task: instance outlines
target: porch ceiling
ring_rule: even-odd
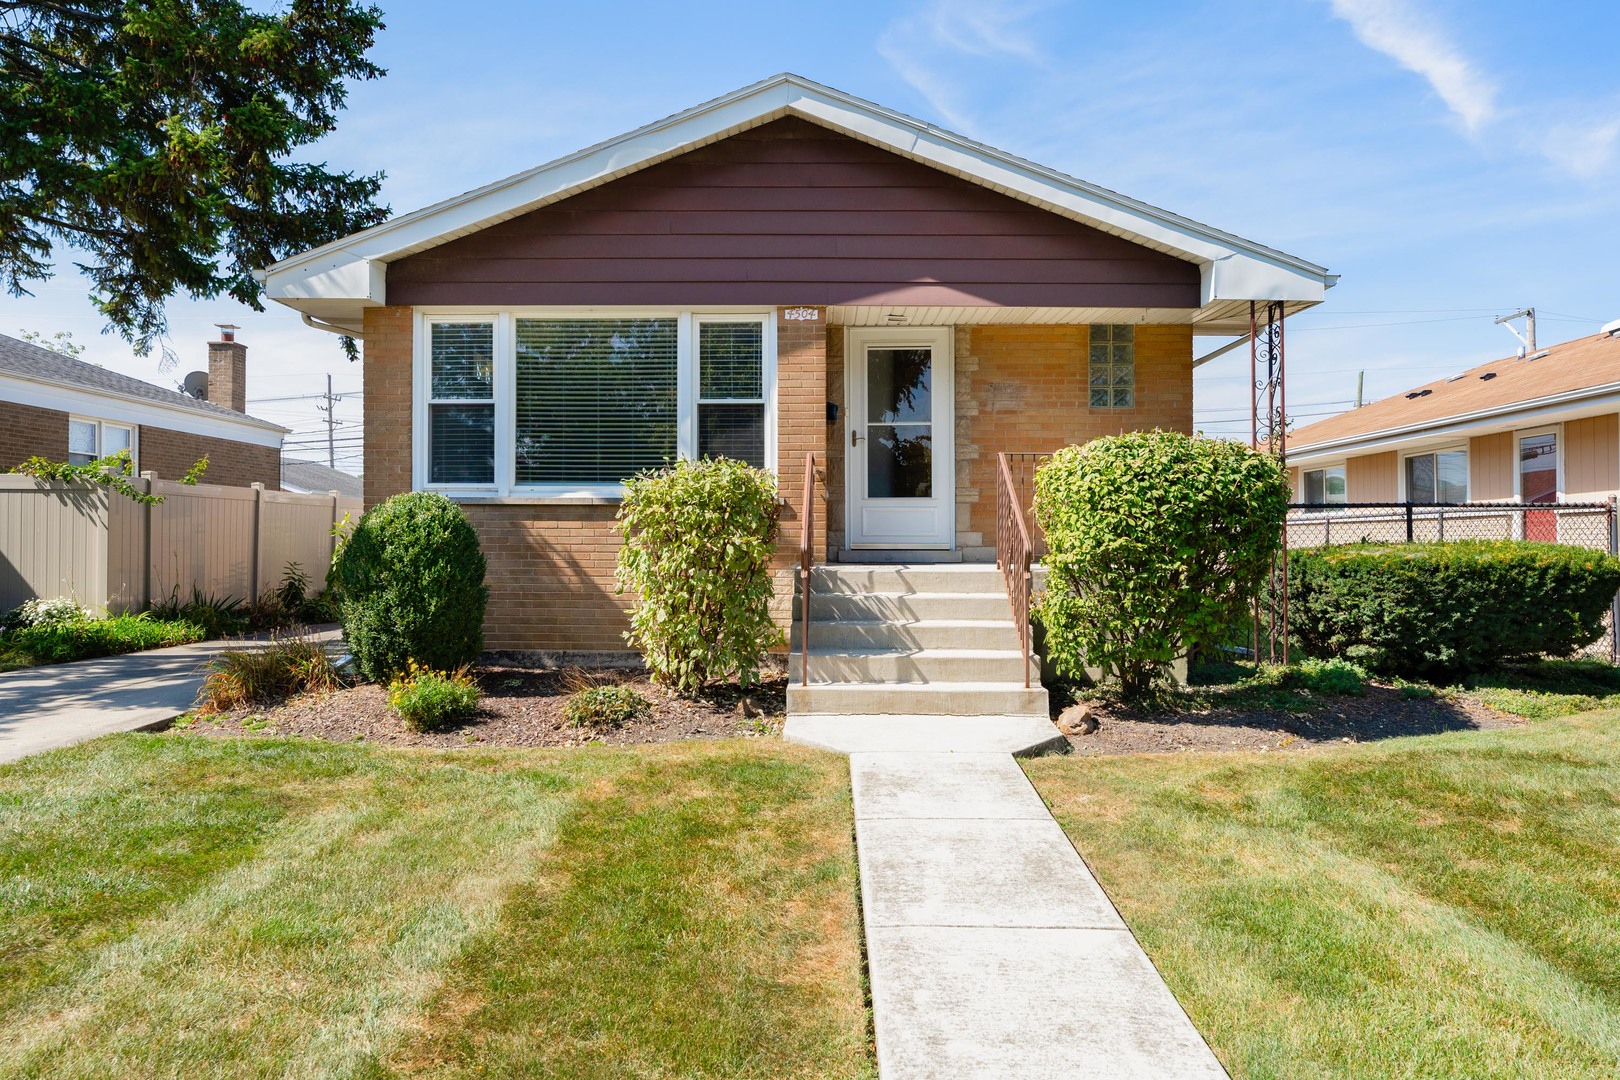
[[[1173,325],[1192,325],[1195,335],[1225,336],[1246,335],[1250,331],[1248,301],[1221,301],[1199,308],[996,307],[980,306],[934,307],[884,306],[828,306],[827,323],[834,325],[859,326],[885,326],[898,325],[931,326],[1004,324],[1071,324],[1118,323]],[[1289,316],[1317,305],[1311,301],[1289,301],[1285,306]]]

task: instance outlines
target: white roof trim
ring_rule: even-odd
[[[0,372],[0,399],[34,407],[110,421],[151,427],[249,444],[280,448],[289,429],[246,415],[239,420],[215,414],[90,388],[39,381],[11,372]]]
[[[1325,456],[1342,457],[1382,452],[1421,440],[1446,436],[1472,436],[1533,426],[1555,419],[1566,419],[1579,408],[1580,415],[1600,415],[1620,409],[1620,381],[1416,423],[1397,426],[1334,440],[1288,448],[1289,463],[1312,463]],[[1504,419],[1520,422],[1504,424]]]
[[[780,74],[619,137],[291,257],[258,272],[270,298],[311,313],[340,309],[351,318],[356,309],[386,303],[386,265],[391,261],[480,230],[747,129],[787,116],[800,117],[1061,215],[1201,266],[1203,305],[1222,300],[1286,300],[1317,304],[1336,280],[1325,268],[1027,161],[883,107],[791,74]]]

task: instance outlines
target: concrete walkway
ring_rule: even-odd
[[[824,724],[815,729],[816,743],[849,751],[879,1069],[883,1080],[966,1078],[1224,1078],[1226,1074],[1008,751],[1006,718],[987,718],[985,751],[929,752],[891,749],[882,717],[850,718],[841,740]],[[965,740],[959,729],[951,740],[960,748]]]
[[[198,668],[227,648],[244,646],[242,640],[210,642],[0,673],[0,763],[109,734],[158,727],[191,708],[203,680]],[[339,635],[335,629],[310,635],[318,640],[332,640]]]

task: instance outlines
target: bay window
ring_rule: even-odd
[[[1460,449],[1408,456],[1405,460],[1406,501],[1418,504],[1445,504],[1468,502],[1468,451]]]
[[[424,314],[417,377],[418,440],[416,470],[419,484],[469,495],[615,496],[626,478],[684,457],[725,456],[758,467],[774,467],[774,315],[664,312],[610,314],[541,310],[476,315]]]

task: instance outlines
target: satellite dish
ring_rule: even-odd
[[[200,400],[207,400],[209,375],[207,371],[194,371],[187,374],[184,378],[181,390],[186,394]]]

